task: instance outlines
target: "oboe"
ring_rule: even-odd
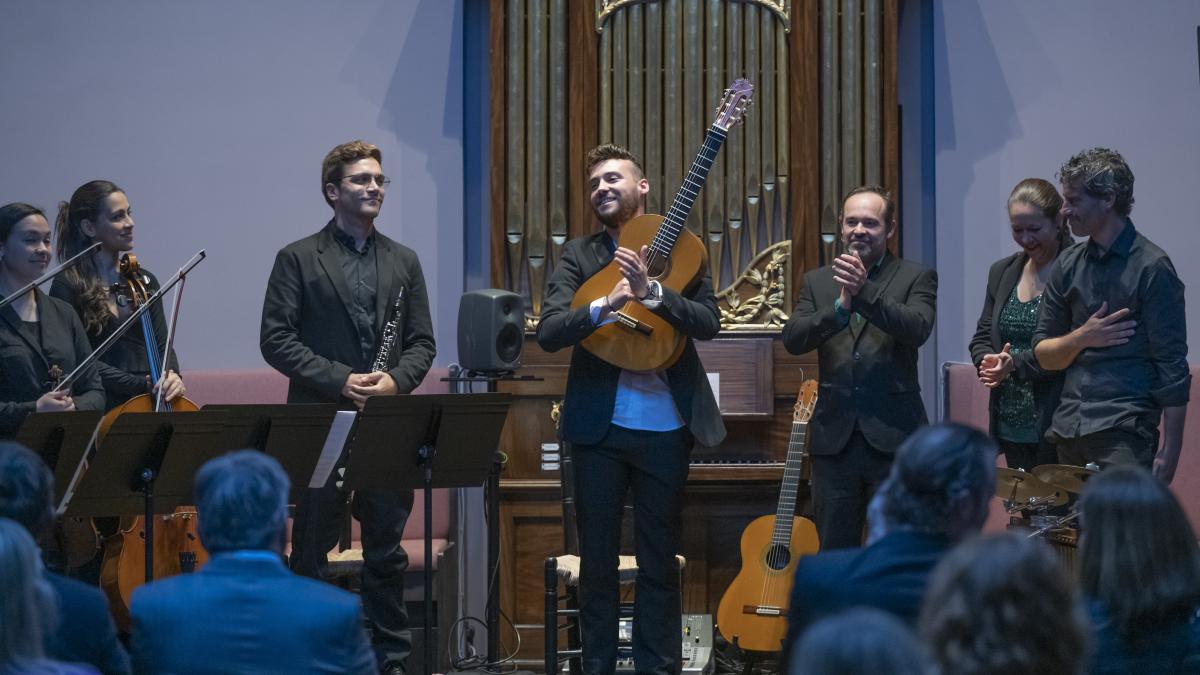
[[[388,363],[397,338],[401,316],[401,305],[403,301],[404,290],[402,286],[397,295],[391,311],[391,317],[383,328],[379,349],[371,367],[371,372],[386,372],[388,368]]]

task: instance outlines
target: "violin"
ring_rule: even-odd
[[[102,547],[101,538],[92,518],[60,516],[55,521],[52,535],[47,544],[46,554],[51,567],[68,573],[78,569],[94,559]],[[48,371],[47,389],[54,392],[59,386],[64,374],[59,364],[52,364]]]
[[[128,631],[130,624],[129,606],[133,591],[145,582],[145,555],[146,525],[144,516],[122,517],[119,531],[105,539],[105,551],[101,569],[101,586],[107,596],[118,627]],[[153,578],[157,579],[193,571],[207,562],[209,555],[200,543],[196,523],[197,512],[194,506],[179,506],[174,513],[156,516],[153,520]],[[101,450],[105,437],[118,417],[126,413],[167,412],[195,412],[200,407],[182,395],[172,401],[165,400],[159,385],[166,372],[166,359],[161,352],[149,312],[145,312],[140,316],[152,388],[158,388],[158,395],[140,394],[111,410],[102,418],[97,431],[97,449]],[[151,296],[136,256],[126,253],[120,259],[119,272],[135,310]],[[170,353],[170,330],[166,350]]]

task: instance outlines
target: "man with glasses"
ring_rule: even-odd
[[[333,147],[322,163],[322,192],[334,215],[321,231],[284,247],[277,255],[265,294],[259,344],[266,362],[289,378],[288,403],[336,402],[346,409],[361,408],[369,396],[407,394],[419,385],[432,363],[435,347],[424,277],[415,252],[376,231],[374,224],[390,181],[382,174],[380,149],[360,140]],[[364,610],[382,672],[403,673],[412,642],[403,601],[403,577],[409,560],[399,542],[413,504],[413,490],[365,490],[355,492],[350,512],[360,521],[364,563],[361,586]],[[346,499],[333,481],[323,488],[311,490],[296,506],[290,563],[294,572],[317,578],[327,577],[327,553],[337,543]],[[394,324],[395,343],[382,370],[374,367],[385,325]]]

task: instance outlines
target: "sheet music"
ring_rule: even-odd
[[[331,473],[342,453],[356,418],[357,411],[338,411],[335,415],[308,488],[320,488],[325,486]]]

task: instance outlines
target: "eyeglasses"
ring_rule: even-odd
[[[360,173],[342,177],[355,185],[365,187],[369,186],[373,183],[377,184],[381,188],[386,188],[392,180],[383,175],[377,175],[366,173]]]

